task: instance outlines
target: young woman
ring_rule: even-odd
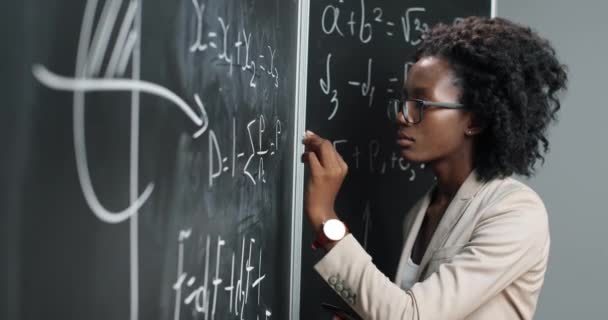
[[[549,253],[549,232],[546,210],[541,199],[532,189],[510,177],[514,174],[529,176],[534,173],[536,163],[548,149],[547,127],[555,118],[560,105],[557,95],[566,85],[567,75],[549,43],[527,28],[499,18],[471,17],[456,25],[437,25],[424,36],[404,86],[402,99],[389,102],[389,112],[398,124],[397,141],[402,157],[409,161],[427,163],[437,177],[437,182],[405,217],[405,241],[396,277],[393,283],[375,267],[370,257],[339,219],[334,209],[334,199],[347,172],[347,166],[330,142],[308,131],[304,139],[306,151],[303,157],[310,170],[310,179],[306,189],[305,203],[306,213],[318,236],[316,244],[328,252],[314,267],[333,289],[364,319],[493,319],[532,319],[543,282]]]

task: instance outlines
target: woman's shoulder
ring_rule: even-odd
[[[476,223],[476,228],[484,228],[490,225],[494,227],[493,234],[499,237],[505,237],[522,246],[536,247],[538,253],[547,249],[549,245],[550,233],[548,214],[547,210],[539,194],[528,185],[511,177],[501,179],[496,179],[485,183],[478,195],[478,205],[477,209],[478,219]]]
[[[526,184],[512,177],[497,179],[488,182],[483,186],[478,195],[479,207],[483,212],[484,219],[498,219],[519,220],[523,224],[537,230],[542,229],[548,232],[548,213],[544,203],[538,193]]]
[[[512,177],[507,177],[505,178],[498,178],[485,183],[481,190],[480,195],[486,204],[495,204],[500,202],[504,203],[513,202],[519,202],[541,207],[545,209],[544,203],[538,193],[528,185]]]

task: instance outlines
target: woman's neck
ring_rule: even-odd
[[[449,203],[453,198],[469,175],[474,169],[472,161],[462,161],[466,159],[461,159],[460,161],[455,161],[432,164],[432,168],[437,178],[437,184],[433,198],[433,203]]]

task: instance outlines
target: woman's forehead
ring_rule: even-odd
[[[415,64],[410,67],[404,89],[413,94],[421,94],[436,95],[440,91],[453,91],[457,89],[454,84],[453,73],[450,65],[446,60],[436,57],[431,56],[419,59]]]
[[[419,84],[431,84],[439,82],[443,78],[449,78],[451,75],[451,68],[446,60],[435,57],[423,57],[410,67],[407,78],[408,78],[408,82]]]

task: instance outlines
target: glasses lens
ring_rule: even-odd
[[[408,115],[407,120],[412,123],[416,124],[420,122],[421,120],[422,105],[420,102],[413,100],[408,100],[406,103],[406,111]]]
[[[402,110],[402,101],[397,99],[389,99],[387,107],[387,115],[390,121],[397,122],[397,121],[399,114]]]
[[[399,121],[400,114],[404,113],[407,122],[415,124],[421,121],[421,109],[420,103],[414,100],[409,100],[405,101],[397,99],[390,99],[388,103],[387,111],[387,115],[390,121],[397,122]]]

